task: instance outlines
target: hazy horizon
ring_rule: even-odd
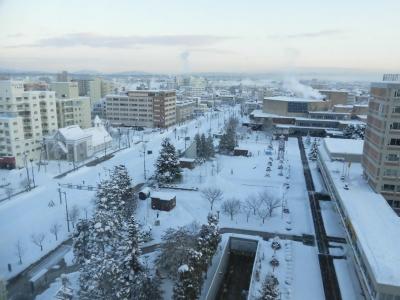
[[[206,1],[100,1],[43,1],[0,0],[0,67],[6,69],[39,70],[54,72],[66,69],[70,71],[87,70],[106,72],[140,71],[154,73],[206,72],[262,73],[275,72],[291,73],[307,70],[335,69],[363,73],[399,72],[400,68],[400,42],[396,34],[400,24],[398,16],[400,2],[395,0],[373,1],[356,1],[347,2],[343,0],[327,3],[316,0],[275,2],[271,1]]]

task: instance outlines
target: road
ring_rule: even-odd
[[[318,255],[320,270],[324,288],[325,298],[329,300],[341,300],[341,295],[336,273],[333,262],[334,257],[329,254],[329,240],[343,241],[340,238],[327,236],[324,225],[319,202],[315,196],[315,189],[304,146],[302,139],[302,137],[298,137],[298,141],[303,167],[303,171],[306,183],[309,199],[311,212],[313,220],[319,255]]]

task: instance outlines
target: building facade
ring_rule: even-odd
[[[106,98],[106,114],[107,120],[113,124],[129,126],[133,126],[156,127],[165,128],[175,124],[176,122],[176,92],[171,90],[165,91],[136,90],[138,91],[128,91],[127,93],[120,95],[108,95]]]
[[[52,82],[50,86],[51,90],[55,92],[56,96],[58,99],[71,98],[77,98],[79,95],[78,83],[76,82]]]
[[[43,137],[48,134],[54,133],[58,129],[55,92],[47,91],[24,91],[23,82],[13,81],[0,81],[0,157],[14,157],[16,167],[23,167],[25,159],[30,160],[30,159],[37,160],[40,156]]]
[[[61,128],[73,125],[78,125],[82,128],[87,128],[91,127],[91,114],[90,101],[89,97],[78,97],[74,98],[62,99],[57,99],[57,111],[58,127]]]
[[[377,192],[381,193],[392,207],[399,213],[400,211],[400,81],[384,81],[371,84],[371,96],[367,119],[367,125],[365,133],[365,140],[362,163],[364,170],[364,174],[372,188]]]

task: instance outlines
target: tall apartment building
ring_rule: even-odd
[[[79,96],[86,96],[90,97],[90,102],[92,108],[94,104],[94,103],[103,97],[102,92],[107,93],[108,86],[104,85],[105,86],[102,85],[103,81],[101,78],[96,78],[92,79],[75,79],[72,81],[79,85],[78,86],[79,92]]]
[[[62,71],[61,73],[57,73],[56,76],[56,81],[59,82],[65,82],[69,81],[69,76],[67,71]]]
[[[61,128],[67,127],[73,125],[78,125],[82,128],[87,128],[91,127],[91,112],[90,101],[89,97],[77,97],[75,98],[61,99],[57,99],[57,109],[58,127]]]
[[[123,124],[129,126],[157,127],[164,128],[168,127],[176,123],[176,92],[172,90],[164,91],[136,90],[138,91],[129,91],[122,95],[108,95],[106,98],[106,116],[109,121],[114,124]]]
[[[78,84],[77,82],[52,82],[50,86],[50,90],[55,91],[56,96],[58,99],[71,98],[75,98],[79,97],[79,93]]]
[[[398,212],[400,212],[400,81],[391,81],[384,81],[371,84],[371,95],[368,112],[362,163],[364,169],[364,173],[371,187],[377,192],[381,193],[392,207]],[[400,77],[392,76],[384,76],[384,79],[400,79]]]
[[[11,158],[17,167],[23,166],[25,158],[29,160],[31,159],[35,160],[39,159],[43,137],[48,134],[54,133],[58,127],[57,123],[56,102],[55,92],[47,91],[24,91],[23,82],[11,81],[0,81],[0,158]]]

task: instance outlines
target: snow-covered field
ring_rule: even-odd
[[[59,172],[57,162],[50,163],[46,169],[42,168],[39,174],[35,166],[35,179],[37,187],[30,192],[24,193],[7,200],[0,202],[0,275],[7,279],[17,274],[56,247],[70,236],[67,230],[64,196],[62,205],[59,201],[58,184],[70,183],[75,184],[96,185],[101,178],[106,178],[109,169],[118,164],[125,164],[135,184],[144,182],[143,153],[142,143],[132,143],[131,148],[120,151],[111,159],[93,167],[83,167],[60,179],[53,179]],[[153,174],[154,169],[153,165],[160,149],[162,138],[169,137],[178,149],[184,149],[184,142],[182,128],[188,127],[187,135],[193,137],[196,132],[205,133],[210,129],[210,122],[208,116],[204,116],[181,126],[177,127],[176,138],[172,127],[166,131],[147,131],[143,138],[147,145],[147,150],[152,150],[152,155],[146,155],[146,164],[147,176]],[[85,217],[86,211],[90,217],[94,192],[69,189],[63,189],[66,193],[69,208],[75,205],[80,209],[80,216]],[[2,169],[0,176],[7,178],[17,186],[24,176],[25,169],[8,171]],[[31,235],[44,233],[43,251],[37,246],[32,243]],[[23,250],[22,265],[18,264],[15,245],[19,240]],[[222,127],[224,117],[221,111],[219,120],[215,117],[210,120],[213,131],[217,131],[218,120]],[[58,236],[58,241],[50,232],[50,226],[55,223],[61,225]],[[62,172],[68,168],[68,162],[62,166]],[[12,266],[12,272],[8,271],[7,266],[9,262]],[[228,119],[228,113],[224,116]],[[52,202],[54,206],[48,205]]]

